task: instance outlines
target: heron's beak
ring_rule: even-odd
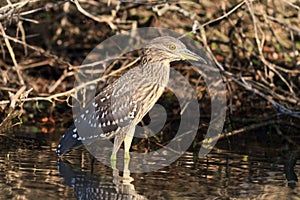
[[[203,58],[198,55],[187,49],[181,49],[183,50],[179,50],[178,53],[183,59],[190,60],[199,61],[205,63],[203,64],[207,64],[207,61]]]

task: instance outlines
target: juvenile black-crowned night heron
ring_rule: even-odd
[[[192,60],[206,63],[206,61],[201,57],[187,49],[185,45],[177,39],[169,36],[162,36],[152,40],[144,49],[140,65],[130,70],[112,84],[107,86],[104,90],[97,95],[94,100],[75,120],[79,126],[82,121],[88,122],[91,126],[99,128],[99,132],[96,138],[110,139],[114,137],[114,144],[111,157],[112,161],[116,159],[116,154],[124,140],[125,159],[129,159],[129,151],[134,134],[136,126],[153,106],[162,94],[169,80],[170,68],[170,63],[174,61],[185,60]],[[85,138],[77,134],[77,127],[73,124],[61,138],[56,153],[60,155],[64,154],[71,150],[73,146],[78,146]]]

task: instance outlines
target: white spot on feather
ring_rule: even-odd
[[[102,133],[101,132],[100,137],[106,137],[106,134]]]

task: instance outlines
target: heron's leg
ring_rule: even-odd
[[[122,131],[123,132],[121,132],[117,135],[116,136],[114,140],[114,145],[111,156],[110,155],[110,160],[112,161],[116,161],[117,159],[117,153],[120,148],[121,145],[124,140],[126,133]]]
[[[130,149],[134,134],[135,130],[135,126],[132,126],[128,131],[125,136],[124,143],[124,160],[129,160],[130,158],[129,149]]]

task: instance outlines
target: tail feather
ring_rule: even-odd
[[[62,155],[66,153],[75,148],[77,148],[83,145],[82,141],[77,132],[76,125],[75,127],[74,122],[61,137],[56,152],[57,155]]]

